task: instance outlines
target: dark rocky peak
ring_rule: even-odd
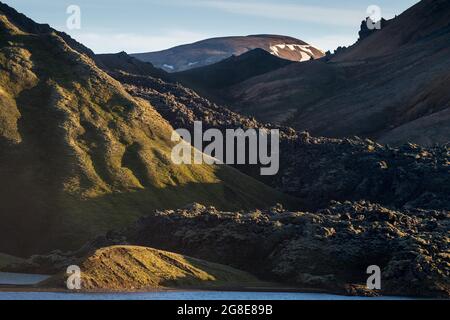
[[[358,41],[359,41],[363,40],[371,35],[376,32],[386,27],[389,21],[383,18],[379,21],[380,23],[380,29],[376,28],[370,29],[367,25],[378,23],[373,21],[372,20],[369,16],[366,19],[361,22],[360,30],[359,33],[359,37]]]

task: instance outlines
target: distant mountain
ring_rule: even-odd
[[[173,129],[147,101],[129,95],[122,85],[97,66],[94,56],[80,44],[48,27],[36,24],[0,2],[0,252],[21,256],[57,249],[73,249],[79,247],[88,239],[111,228],[121,227],[156,208],[180,207],[193,202],[201,201],[227,208],[265,207],[286,199],[281,194],[232,168],[225,166],[191,165],[175,165],[171,160],[171,151],[174,144],[171,140]]]
[[[309,130],[312,134],[333,137],[345,137],[357,135],[376,139],[382,142],[397,144],[409,141],[430,146],[435,142],[446,143],[450,141],[450,69],[450,2],[446,0],[423,0],[399,16],[384,23],[384,29],[366,35],[352,47],[342,50],[336,55],[319,60],[298,64],[293,64],[239,83],[221,93],[221,99],[227,101],[227,105],[235,111],[256,117],[261,121],[279,123],[292,126],[299,130]]]
[[[237,56],[257,48],[262,49],[280,58],[293,61],[305,61],[320,58],[324,56],[323,51],[300,40],[291,37],[275,35],[253,35],[249,36],[215,38],[180,46],[157,52],[143,53],[133,54],[132,56],[146,62],[150,62],[157,67],[163,69],[168,72],[178,72],[213,64],[228,58],[234,55]]]

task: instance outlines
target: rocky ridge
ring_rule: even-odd
[[[450,297],[450,258],[449,249],[450,212],[434,210],[394,210],[365,201],[355,202],[333,202],[328,208],[314,212],[290,212],[279,206],[263,211],[224,212],[197,204],[178,210],[157,211],[148,216],[139,219],[135,224],[121,231],[111,232],[89,243],[77,252],[64,255],[57,252],[50,256],[35,256],[25,265],[17,266],[12,270],[27,271],[32,270],[57,271],[58,263],[62,267],[99,248],[115,245],[127,244],[151,247],[176,252],[249,271],[263,280],[280,282],[301,288],[318,289],[336,293],[354,295],[395,295],[421,297]],[[367,266],[378,265],[382,272],[382,289],[378,291],[368,291],[365,286],[367,278]]]

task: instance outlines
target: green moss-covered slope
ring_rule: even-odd
[[[128,291],[170,288],[231,288],[266,285],[255,277],[247,273],[227,266],[168,252],[145,247],[129,246],[113,246],[100,249],[85,258],[80,266],[81,272],[81,284],[83,290],[118,291]],[[67,274],[59,274],[42,283],[41,286],[45,287],[64,288]]]
[[[63,249],[75,248],[94,235],[126,224],[156,208],[180,207],[193,202],[213,204],[224,209],[262,207],[286,200],[281,194],[226,166],[186,165],[176,166],[170,160],[172,128],[147,102],[131,97],[120,84],[103,72],[87,54],[78,52],[67,38],[51,29],[28,25],[32,23],[0,3],[0,241],[0,251],[18,255],[26,255],[58,248]]]

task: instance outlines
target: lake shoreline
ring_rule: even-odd
[[[271,287],[270,286],[264,287],[199,287],[173,288],[169,287],[151,288],[147,288],[140,290],[123,290],[119,291],[113,290],[70,290],[62,288],[42,287],[37,285],[33,286],[21,285],[4,285],[0,284],[0,292],[44,292],[84,294],[116,294],[150,293],[167,292],[244,292],[262,293],[266,292],[279,293],[299,293],[310,294],[308,293],[320,294],[343,295],[343,292],[333,292],[311,288],[301,288],[281,287],[277,286]],[[352,295],[344,295],[348,297]]]
[[[219,299],[230,300],[270,300],[274,299],[303,300],[401,300],[418,299],[413,297],[400,297],[352,295],[341,292],[310,288],[301,288],[289,287],[276,283],[269,283],[265,286],[245,287],[226,287],[222,286],[172,288],[168,287],[148,288],[137,290],[116,291],[114,290],[70,290],[63,288],[58,288],[46,287],[38,284],[28,285],[22,285],[0,284],[0,299],[15,300],[29,299],[34,300],[76,300],[80,299],[93,300],[97,299],[114,300],[151,300],[155,299],[168,300],[197,300],[215,300]],[[22,276],[29,276],[26,273]],[[15,274],[17,277],[21,274]]]
[[[0,290],[0,300],[44,300],[48,301],[61,300],[125,300],[170,300],[187,301],[196,300],[213,301],[217,300],[222,301],[275,301],[279,300],[286,301],[334,301],[358,301],[363,300],[368,301],[391,300],[418,300],[415,298],[383,296],[374,297],[354,296],[349,296],[318,293],[298,293],[276,292],[219,291],[198,291],[172,290],[145,292],[106,293],[69,292],[65,291],[59,292],[37,291],[4,291]]]
[[[92,289],[70,290],[63,287],[56,287],[47,284],[47,280],[53,277],[52,275],[41,275],[21,273],[0,273],[3,278],[4,283],[0,283],[0,293],[10,292],[21,293],[47,293],[100,295],[104,294],[108,295],[113,294],[121,295],[126,294],[167,293],[169,292],[188,293],[228,292],[257,293],[300,294],[314,294],[329,295],[345,297],[362,297],[360,298],[381,297],[378,293],[363,290],[353,291],[354,294],[348,291],[340,290],[328,290],[319,288],[297,287],[293,287],[287,286],[281,283],[260,281],[262,282],[248,283],[242,286],[237,285],[212,285],[206,282],[205,285],[195,286],[165,287],[166,286],[154,287],[149,287],[138,289],[122,289],[118,290],[108,289]],[[32,283],[23,283],[24,279],[28,279],[34,277],[39,280]],[[5,275],[11,277],[8,279]]]

